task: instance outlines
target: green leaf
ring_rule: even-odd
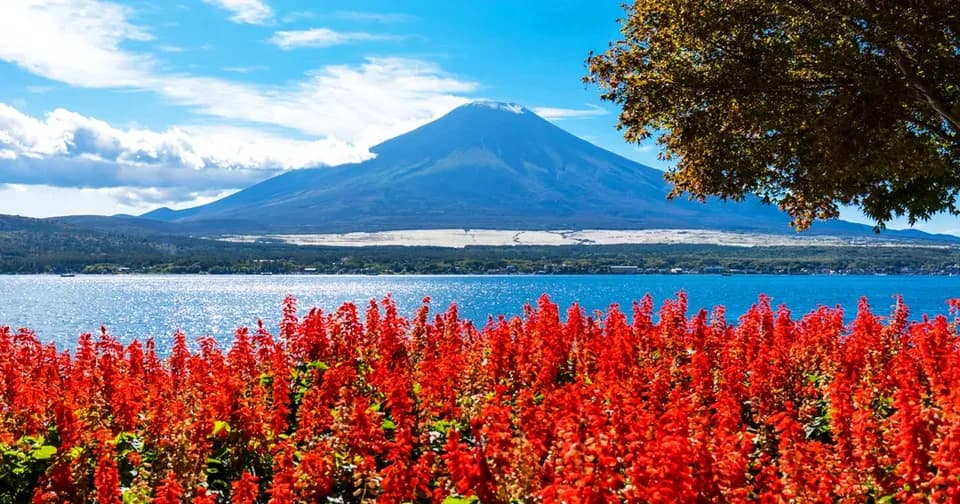
[[[478,498],[475,496],[464,497],[451,495],[444,499],[443,504],[470,504],[478,502]]]
[[[266,373],[262,373],[259,377],[258,381],[260,385],[265,387],[273,384],[273,379],[272,375]]]
[[[221,431],[225,430],[229,434],[231,431],[231,427],[226,421],[215,421],[213,432],[213,436],[217,436]]]
[[[44,445],[36,448],[31,452],[31,456],[36,460],[47,460],[53,457],[57,452],[57,447],[50,445]]]
[[[460,430],[461,428],[460,424],[454,420],[441,419],[434,422],[431,426],[431,430],[445,435],[449,431],[452,429],[455,430]]]
[[[382,423],[382,428],[385,430],[391,430],[396,429],[396,425],[393,421],[388,419],[384,419]]]
[[[318,361],[311,361],[306,364],[307,369],[318,369],[322,371],[329,369],[329,366],[325,363],[321,361],[317,360]]]

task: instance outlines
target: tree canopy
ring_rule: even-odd
[[[957,198],[960,187],[960,3],[949,0],[635,0],[620,21],[622,37],[601,54],[590,54],[586,81],[599,85],[603,98],[621,106],[619,125],[628,141],[638,142],[656,134],[665,159],[677,161],[666,177],[675,185],[671,197],[686,193],[699,200],[711,195],[738,200],[753,194],[788,211],[796,228],[805,230],[813,220],[837,217],[840,205],[855,205],[881,225],[897,216],[907,216],[912,224],[943,211],[959,214]]]

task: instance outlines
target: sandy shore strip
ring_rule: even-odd
[[[223,241],[242,243],[268,241],[307,246],[361,247],[366,246],[423,246],[461,248],[468,246],[574,245],[659,244],[692,244],[751,247],[816,246],[846,247],[851,246],[874,247],[900,247],[907,246],[931,248],[951,248],[951,245],[918,241],[895,240],[885,238],[788,235],[753,233],[739,233],[709,230],[685,229],[613,230],[560,230],[552,231],[461,229],[434,229],[430,230],[407,230],[329,234],[277,234],[255,235],[226,235],[216,238]]]

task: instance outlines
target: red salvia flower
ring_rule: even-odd
[[[879,502],[952,502],[960,500],[960,321],[941,315],[910,321],[906,305],[899,299],[889,318],[876,317],[864,299],[848,324],[841,309],[823,307],[799,318],[763,297],[734,324],[722,308],[688,314],[685,296],[662,303],[658,316],[649,295],[633,305],[630,315],[615,305],[604,313],[585,314],[576,304],[563,312],[544,295],[517,317],[491,317],[482,329],[460,318],[456,306],[432,315],[428,298],[409,320],[400,315],[391,297],[359,307],[347,303],[329,314],[314,308],[298,319],[295,300],[286,297],[277,336],[262,325],[236,331],[232,345],[221,349],[213,338],[199,338],[193,352],[185,334],[177,333],[161,356],[152,340],[123,345],[102,328],[98,336],[82,334],[71,353],[43,344],[32,331],[0,328],[0,462],[30,460],[22,478],[13,482],[15,502],[121,501],[121,489],[133,499],[151,495],[155,502],[314,502],[332,499],[392,502],[441,502],[449,496],[474,496],[487,503],[531,499],[543,502]]]
[[[231,504],[255,504],[259,493],[259,478],[246,471],[244,471],[240,479],[234,482],[231,487]]]
[[[156,491],[152,502],[155,504],[180,504],[183,491],[174,474],[171,471],[161,482]]]

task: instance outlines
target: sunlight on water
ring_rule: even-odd
[[[69,348],[81,332],[97,332],[102,324],[123,341],[156,337],[159,348],[165,348],[178,327],[192,339],[207,334],[226,340],[239,325],[255,325],[259,317],[273,331],[279,318],[281,301],[286,294],[297,296],[301,310],[316,306],[330,312],[347,300],[364,307],[368,301],[391,293],[403,315],[411,315],[425,295],[432,297],[432,310],[441,310],[457,302],[461,315],[482,326],[490,314],[521,315],[523,303],[533,303],[541,293],[546,293],[565,310],[572,302],[579,302],[588,314],[617,302],[629,313],[631,302],[650,292],[657,305],[683,288],[687,293],[691,310],[725,304],[730,318],[743,314],[762,292],[771,296],[775,304],[786,303],[794,314],[802,314],[821,304],[829,306],[842,305],[851,317],[860,296],[867,295],[876,313],[887,314],[896,294],[902,294],[917,319],[921,313],[946,313],[946,298],[960,296],[960,277],[802,276],[634,275],[564,276],[101,276],[78,276],[70,279],[53,276],[0,276],[0,325],[32,327],[42,339]]]

